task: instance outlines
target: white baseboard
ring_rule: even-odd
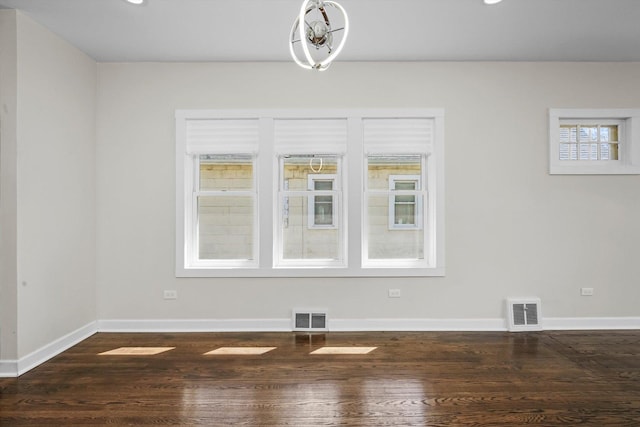
[[[640,317],[601,317],[597,318],[544,318],[542,323],[544,330],[640,330]]]
[[[96,322],[92,322],[62,337],[18,360],[18,364],[17,375],[19,376],[52,358],[66,350],[91,336],[97,332],[97,326]]]
[[[288,332],[292,330],[291,319],[188,319],[124,320],[98,320],[98,332]]]
[[[98,320],[98,331],[103,332],[288,332],[292,331],[292,325],[290,317],[283,319],[181,319],[171,320],[167,319],[149,320]],[[337,332],[360,331],[486,331],[507,331],[506,319],[500,318],[470,319],[396,319],[392,318],[370,319],[340,319],[328,318],[329,331]],[[542,320],[543,330],[595,330],[640,329],[640,317],[608,317],[606,318],[546,318]]]
[[[18,360],[0,360],[0,378],[18,377],[18,366]]]
[[[170,320],[166,319],[148,320],[98,320],[98,331],[103,332],[292,332],[292,322],[290,318],[280,319],[182,319]],[[329,331],[341,332],[352,331],[505,331],[506,327],[504,319],[334,319],[330,318],[328,323]]]
[[[399,319],[388,318],[386,319],[329,319],[329,330],[332,331],[506,331],[505,319]]]
[[[17,360],[0,360],[0,377],[17,377],[36,367],[89,337],[97,332],[97,322],[92,322],[68,334]]]

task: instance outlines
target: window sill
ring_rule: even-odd
[[[375,268],[331,268],[263,268],[249,269],[227,268],[223,269],[217,268],[202,268],[176,269],[176,277],[193,278],[225,277],[230,278],[236,277],[241,278],[245,277],[256,278],[285,277],[401,277],[442,277],[446,275],[443,267],[431,268],[401,268],[397,267]]]
[[[549,174],[556,175],[627,175],[640,174],[640,167],[628,165],[609,165],[601,164],[604,162],[584,162],[571,161],[571,164],[551,164]]]

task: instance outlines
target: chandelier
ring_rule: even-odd
[[[291,56],[298,65],[306,69],[326,70],[341,51],[348,35],[349,25],[347,14],[343,7],[334,1],[326,0],[303,0],[300,12],[291,29],[289,45]],[[332,27],[332,21],[337,24],[337,28]]]

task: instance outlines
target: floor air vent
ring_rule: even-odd
[[[518,331],[531,331],[542,330],[541,304],[539,298],[529,298],[525,299],[509,299],[507,300],[509,331],[517,332]]]
[[[328,331],[327,320],[328,318],[326,310],[293,310],[293,331]]]

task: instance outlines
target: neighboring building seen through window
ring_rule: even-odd
[[[254,159],[249,155],[230,155],[198,155],[196,159],[197,163],[197,187],[194,193],[197,204],[194,221],[196,227],[197,261],[230,260],[252,261],[254,256],[256,197],[254,174]]]
[[[421,155],[372,155],[367,158],[367,177],[368,221],[367,246],[369,260],[394,260],[398,262],[404,259],[407,263],[424,261],[424,231],[421,227],[425,220],[422,207],[425,194],[420,185],[424,171],[425,158]]]
[[[420,190],[420,175],[391,175],[389,178],[390,201],[389,202],[390,209],[389,214],[389,229],[421,228],[421,217],[422,213],[420,204],[421,198],[415,193]]]
[[[281,197],[281,230],[279,238],[281,246],[277,266],[320,266],[341,265],[343,261],[343,234],[341,224],[341,212],[339,208],[342,192],[339,186],[342,160],[339,155],[288,155],[280,157]]]
[[[308,225],[311,228],[332,228],[336,226],[334,218],[334,198],[333,194],[325,192],[333,192],[336,179],[336,175],[322,174],[310,174],[308,177],[308,190],[315,192],[309,199],[310,203],[308,209],[309,214]]]

